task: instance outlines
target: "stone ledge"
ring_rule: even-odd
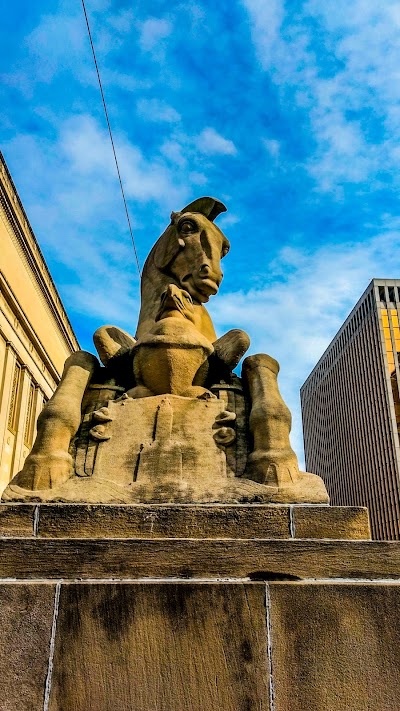
[[[345,579],[371,580],[400,579],[400,543],[393,542],[293,540],[193,539],[65,539],[1,538],[0,543],[0,578],[19,580],[102,579],[111,580],[172,579],[248,579],[252,580]]]
[[[50,504],[35,504],[1,503],[0,508],[0,535],[4,537],[15,536],[46,538],[167,538],[194,538],[287,539],[294,538],[356,540],[368,540],[370,536],[367,509],[352,507],[260,505],[225,505],[213,504],[195,505],[159,504],[91,505],[58,503]]]

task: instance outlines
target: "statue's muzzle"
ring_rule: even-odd
[[[213,270],[209,264],[203,263],[200,268],[197,275],[194,277],[194,281],[197,288],[208,297],[217,293],[223,277],[222,272],[220,269]]]

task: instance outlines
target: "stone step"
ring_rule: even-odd
[[[400,580],[400,546],[398,542],[318,540],[204,539],[99,539],[55,538],[51,539],[25,538],[1,538],[0,543],[0,578],[18,580],[89,580],[94,579],[117,580],[166,579],[229,580],[315,580]]]
[[[359,507],[334,507],[323,505],[303,505],[239,504],[235,505],[207,504],[200,505],[156,504],[93,505],[57,503],[51,504],[36,504],[0,503],[0,537],[18,536],[46,538],[166,538],[314,539],[370,540],[369,522],[367,509]]]

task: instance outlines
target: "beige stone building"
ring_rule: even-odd
[[[24,210],[3,157],[0,152],[0,492],[20,468],[33,443],[37,418],[44,404],[50,397],[60,379],[65,359],[79,346],[57,291]]]

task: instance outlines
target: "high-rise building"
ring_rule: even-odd
[[[400,401],[399,397],[400,381],[399,361],[400,357],[400,280],[387,280],[373,279],[301,388],[301,397],[306,464],[306,469],[323,477],[333,505],[360,505],[369,507],[372,537],[382,539],[400,539]]]
[[[60,379],[65,359],[79,346],[51,276],[30,225],[3,157],[0,152],[0,494],[15,473],[22,468],[23,462],[32,445],[35,434],[36,420],[44,404],[51,396]]]

